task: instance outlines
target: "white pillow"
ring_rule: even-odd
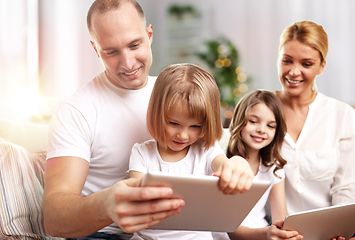
[[[49,236],[44,229],[41,209],[43,190],[43,165],[46,156],[45,153],[37,154],[33,155],[23,148],[8,141],[0,138],[0,200],[1,204],[0,213],[0,238],[11,239],[61,239]]]

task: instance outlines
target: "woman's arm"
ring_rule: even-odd
[[[337,145],[339,154],[337,161],[338,168],[334,177],[334,181],[330,190],[330,194],[332,198],[332,205],[338,205],[347,203],[351,203],[355,201],[355,177],[354,175],[355,169],[355,109],[347,109],[344,114],[342,123],[341,124],[341,135]]]

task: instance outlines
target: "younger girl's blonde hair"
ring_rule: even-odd
[[[150,100],[147,113],[147,126],[150,133],[154,139],[165,146],[167,146],[166,131],[167,118],[177,104],[181,104],[186,107],[186,117],[200,119],[202,123],[201,135],[198,141],[207,149],[215,144],[215,142],[221,138],[222,134],[222,128],[220,116],[220,94],[215,80],[212,75],[202,68],[193,64],[175,64],[167,67],[160,73],[155,83]]]
[[[281,156],[280,151],[286,132],[286,125],[284,117],[283,108],[282,104],[278,98],[274,93],[264,90],[254,90],[242,98],[237,105],[234,111],[233,117],[229,128],[230,134],[231,134],[227,150],[227,157],[231,157],[237,155],[244,158],[248,158],[246,147],[241,135],[242,130],[247,124],[250,111],[252,107],[260,103],[264,103],[274,114],[276,122],[276,129],[274,138],[270,144],[259,150],[259,152],[263,165],[269,167],[275,164],[276,166],[274,171],[274,175],[277,176],[275,172],[279,169],[282,169],[286,162]]]

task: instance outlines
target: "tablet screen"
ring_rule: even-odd
[[[240,193],[233,195],[224,195],[218,188],[218,184],[219,178],[212,176],[183,175],[179,174],[156,172],[151,172],[146,174],[142,184],[144,186],[167,186],[173,188],[173,197],[182,198],[185,200],[185,205],[179,214],[170,217],[151,227],[153,229],[187,230],[198,231],[212,231],[231,232],[235,231],[270,185],[269,181],[254,181],[250,190],[245,193]]]

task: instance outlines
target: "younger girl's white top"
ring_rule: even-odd
[[[184,158],[177,162],[165,162],[160,156],[157,146],[157,142],[154,140],[149,140],[141,144],[135,144],[132,149],[129,166],[129,171],[137,171],[145,174],[149,171],[155,171],[179,173],[183,174],[206,175],[212,175],[213,171],[211,165],[215,157],[221,154],[225,154],[217,143],[207,150],[199,144],[193,144],[191,145],[187,154]],[[131,239],[194,239],[198,240],[213,239],[211,232],[163,230],[159,230],[147,229],[135,233]]]
[[[355,111],[351,106],[317,92],[317,97],[309,107],[309,111],[302,130],[298,139],[295,143],[287,133],[280,153],[287,162],[284,168],[286,176],[285,184],[288,214],[301,211],[341,204],[350,203],[355,201]]]
[[[272,182],[269,187],[257,203],[246,217],[241,224],[243,226],[253,228],[260,228],[265,227],[269,225],[265,218],[266,216],[266,211],[265,207],[272,187],[276,184],[280,182],[285,178],[285,174],[283,169],[276,170],[277,178],[273,172],[276,166],[274,165],[270,167],[266,167],[260,162],[259,168],[258,172],[254,178],[254,180],[264,180]]]

